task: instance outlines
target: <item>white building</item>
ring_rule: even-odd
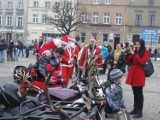
[[[34,40],[39,38],[39,36],[43,36],[48,38],[55,37],[53,38],[60,37],[62,36],[60,32],[57,30],[55,26],[47,23],[47,19],[46,18],[47,16],[51,16],[55,17],[56,20],[56,15],[51,11],[51,7],[52,8],[54,4],[60,4],[58,3],[62,0],[27,0],[29,1],[28,14],[28,25],[27,30],[28,34],[27,39],[29,41]]]
[[[6,38],[7,40],[11,39],[16,40],[22,40],[20,41],[25,42],[27,35],[27,20],[27,12],[28,0],[0,0],[0,36]]]

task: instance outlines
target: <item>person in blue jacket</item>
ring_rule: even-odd
[[[107,48],[103,46],[100,46],[100,47],[102,54],[103,68],[102,72],[101,70],[100,73],[101,74],[105,74],[107,66],[108,54]]]
[[[124,102],[123,95],[123,91],[121,85],[121,84],[123,73],[120,69],[114,68],[110,73],[110,77],[111,85],[105,89],[106,101],[105,105],[105,109],[104,110],[106,114],[105,113],[105,117],[108,117],[107,113],[108,114],[117,113],[118,115],[122,115],[122,111],[126,111],[126,108]]]

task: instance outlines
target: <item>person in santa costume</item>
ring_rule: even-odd
[[[65,36],[61,37],[60,39],[56,39],[52,38],[51,42],[46,43],[39,51],[39,54],[42,55],[44,54],[46,50],[53,50],[53,51],[58,47],[62,47],[63,48],[67,45],[68,41],[66,41],[67,37]]]
[[[62,73],[63,82],[66,86],[67,87],[69,79],[72,75],[73,69],[72,71],[74,64],[74,57],[73,53],[74,51],[73,47],[74,43],[73,45],[73,39],[71,38],[68,37],[70,36],[65,36],[67,37],[66,41],[68,41],[68,43],[66,47],[65,48],[65,52],[63,56],[62,57],[61,63]]]
[[[72,65],[70,75],[71,79],[72,77],[74,70],[75,70],[76,75],[78,71],[77,69],[79,68],[75,69],[77,62],[78,57],[79,49],[78,45],[76,45],[76,39],[71,36],[72,35],[67,35],[68,41],[69,41],[68,45],[71,47],[73,56],[72,56],[74,60],[73,67]]]
[[[40,36],[39,39],[38,43],[37,41],[33,48],[34,52],[35,54],[36,52],[36,60],[38,60],[40,56],[39,51],[41,49],[45,43],[43,40],[44,40],[43,36]]]
[[[84,76],[86,78],[87,78],[88,72],[88,65],[90,61],[90,60],[92,57],[96,57],[97,55],[101,55],[101,50],[98,45],[96,45],[98,41],[97,38],[95,38],[95,37],[91,39],[89,45],[87,45],[83,48],[81,56],[79,62],[79,67],[83,72],[85,69],[85,73],[80,73],[81,76],[79,77]],[[102,70],[103,66],[102,68],[102,56],[98,58],[96,63],[98,64],[98,69],[101,70]]]

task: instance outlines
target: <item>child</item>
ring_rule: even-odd
[[[104,116],[108,117],[107,114],[108,112],[108,114],[117,113],[118,115],[122,115],[122,110],[125,110],[125,106],[124,104],[122,90],[121,86],[121,82],[123,74],[123,72],[119,69],[114,69],[110,72],[110,76],[111,84],[110,86],[106,88],[105,93],[106,91],[106,96],[107,100],[106,98],[105,109],[106,115]]]
[[[26,54],[26,58],[30,57],[29,56],[29,46],[26,46],[26,51],[25,49]]]

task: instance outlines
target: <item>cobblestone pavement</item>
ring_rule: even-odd
[[[144,88],[144,105],[143,114],[143,118],[142,118],[136,120],[160,120],[160,113],[159,115],[160,107],[160,60],[156,61],[153,61],[154,66],[155,70],[155,73],[150,77],[146,79],[146,85]],[[17,65],[24,65],[28,66],[31,63],[35,63],[35,57],[32,55],[31,54],[29,58],[19,58],[19,61],[17,62],[10,62],[0,63],[0,85],[1,85],[5,82],[14,80],[12,78],[12,73],[11,69],[15,69],[13,68]],[[133,96],[132,91],[130,86],[125,84],[125,79],[127,75],[127,73],[126,73],[123,78],[122,87],[123,85],[124,98],[126,106],[128,111],[131,111],[133,106]],[[106,75],[101,75],[100,78],[104,80],[106,79]],[[132,120],[134,120],[132,117],[131,115],[131,119]],[[6,79],[9,78],[8,80]]]

